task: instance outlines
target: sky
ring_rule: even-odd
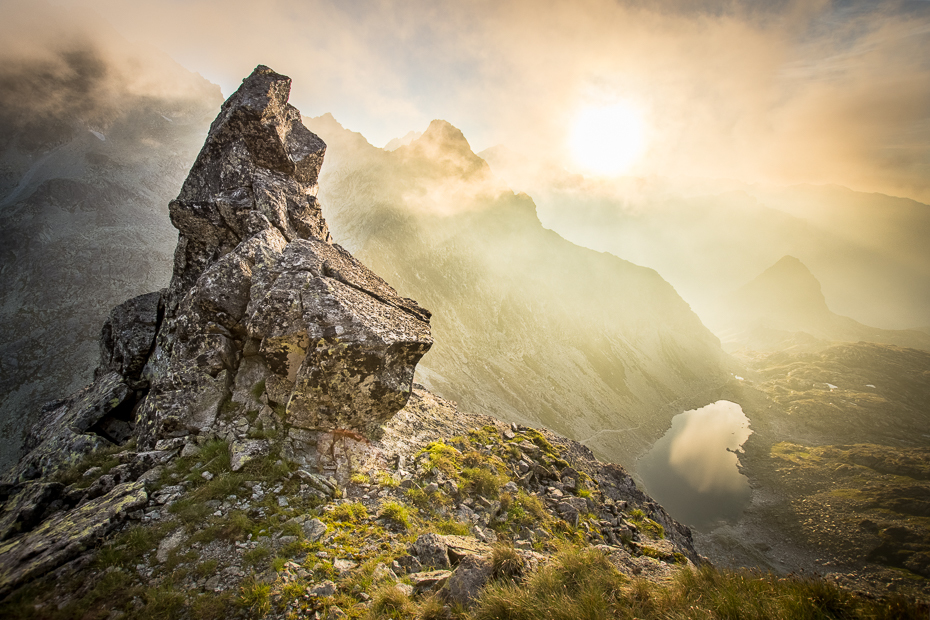
[[[583,164],[571,155],[577,121],[591,108],[617,106],[638,111],[644,144],[621,173],[638,176],[721,178],[754,182],[835,184],[930,202],[930,1],[856,2],[735,0],[720,2],[677,0],[469,1],[252,0],[57,0],[54,4],[92,22],[104,20],[130,42],[163,50],[181,65],[220,85],[225,96],[259,63],[294,78],[291,101],[308,117],[329,113],[379,147],[411,130],[423,131],[432,119],[443,118],[462,130],[476,152],[498,144],[581,171]],[[34,3],[0,0],[3,12],[28,11]]]

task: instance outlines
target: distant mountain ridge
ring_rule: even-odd
[[[743,346],[773,350],[780,348],[791,342],[798,343],[800,333],[822,341],[874,342],[930,350],[930,335],[917,330],[887,330],[866,326],[848,317],[837,315],[829,309],[818,280],[802,262],[793,256],[785,256],[757,277],[727,297],[722,304],[726,318],[721,320],[718,330],[727,346]]]
[[[688,405],[704,404],[705,394],[726,380],[726,360],[717,340],[664,279],[655,271],[570,243],[540,224],[532,198],[512,192],[471,149],[462,132],[445,121],[433,121],[421,137],[391,152],[376,148],[328,115],[304,121],[328,143],[327,160],[321,172],[321,202],[333,233],[347,248],[386,278],[403,295],[419,299],[432,310],[436,345],[419,365],[418,380],[468,410],[484,410],[506,420],[544,425],[566,436],[581,439],[605,458],[627,464],[666,430],[670,418]]]
[[[911,329],[925,324],[930,311],[930,246],[930,206],[905,198],[854,191],[840,186],[801,185],[785,187],[723,179],[673,179],[658,177],[587,178],[570,172],[556,162],[541,162],[501,146],[481,151],[494,172],[512,188],[532,194],[544,226],[585,247],[607,251],[659,271],[707,323],[712,322],[717,299],[752,278],[786,254],[798,257],[817,274],[833,310],[864,323],[888,329]]]

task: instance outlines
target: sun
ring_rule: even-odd
[[[600,175],[614,175],[626,172],[644,153],[646,145],[646,127],[641,113],[634,107],[626,103],[619,103],[608,106],[583,108],[577,115],[570,138],[571,153],[576,163],[586,171]]]

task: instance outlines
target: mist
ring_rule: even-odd
[[[72,0],[62,3],[83,12],[95,11],[128,37],[158,47],[190,69],[221,85],[227,96],[254,66],[261,62],[295,78],[293,101],[308,117],[330,112],[379,147],[411,130],[422,131],[433,118],[444,118],[463,131],[477,151],[499,144],[559,161],[570,170],[575,164],[566,157],[572,122],[582,106],[628,100],[644,112],[649,148],[628,174],[728,178],[750,181],[829,183],[930,201],[928,142],[930,135],[930,9],[925,2],[825,2],[731,3],[551,2],[470,2],[348,3],[278,1],[257,6],[242,1],[128,2],[121,0]]]

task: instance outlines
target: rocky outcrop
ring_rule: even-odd
[[[131,435],[131,416],[136,399],[135,393],[117,372],[104,373],[91,385],[65,399],[51,402],[43,408],[42,415],[27,434],[26,443],[27,454],[7,474],[7,481],[31,480],[50,475],[62,468],[75,463],[94,450],[126,441]]]
[[[148,387],[144,381],[140,382],[141,374],[151,352],[163,310],[164,293],[160,291],[137,296],[119,305],[112,310],[102,329],[100,340],[100,362],[95,374],[97,379],[106,372],[115,372],[124,377],[127,382],[135,387]]]
[[[68,398],[49,404],[27,435],[27,453],[6,477],[0,492],[8,500],[0,514],[1,591],[70,559],[91,541],[107,533],[126,512],[148,501],[144,485],[158,479],[157,463],[165,455],[195,456],[204,442],[222,436],[229,441],[230,468],[237,471],[270,452],[269,434],[286,446],[284,452],[303,467],[323,471],[342,432],[361,445],[408,402],[416,364],[430,346],[429,312],[404,297],[331,240],[315,196],[325,144],[301,124],[299,112],[287,103],[291,80],[260,65],[225,103],[177,199],[170,203],[170,219],[180,233],[169,288],[133,298],[113,309],[100,334],[100,360],[93,383]],[[115,466],[89,468],[81,480],[68,486],[47,479],[73,476],[65,470],[97,450],[125,444],[133,437],[144,451]],[[339,483],[327,475],[301,470],[318,497],[332,497]],[[183,494],[183,485],[161,488],[154,500],[164,505]]]
[[[299,112],[287,103],[291,80],[260,66],[225,103],[177,199],[170,204],[172,222],[180,232],[172,282],[166,294],[165,317],[143,375],[152,385],[137,419],[140,442],[147,447],[163,436],[209,432],[223,407],[242,413],[270,408],[277,413],[277,423],[307,429],[348,429],[368,434],[407,403],[415,365],[430,346],[429,313],[403,297],[331,240],[315,197],[325,144],[301,124]]]
[[[102,538],[117,525],[125,514],[144,505],[148,498],[143,482],[121,484],[102,497],[88,502],[75,510],[67,512],[59,512],[25,535],[0,544],[0,592],[4,592],[77,556],[93,543]]]
[[[260,65],[224,104],[177,199],[170,203],[170,219],[179,232],[172,281],[167,289],[134,298],[114,308],[103,328],[95,383],[63,401],[52,403],[27,437],[27,453],[10,477],[18,481],[51,474],[97,448],[122,443],[134,435],[143,448],[152,448],[161,438],[227,432],[216,424],[221,412],[231,420],[260,416],[265,429],[346,430],[370,436],[408,401],[416,363],[430,347],[429,312],[404,297],[331,240],[315,196],[325,144],[301,124],[299,112],[287,103],[291,80]],[[292,453],[316,443],[312,434],[291,441]]]

